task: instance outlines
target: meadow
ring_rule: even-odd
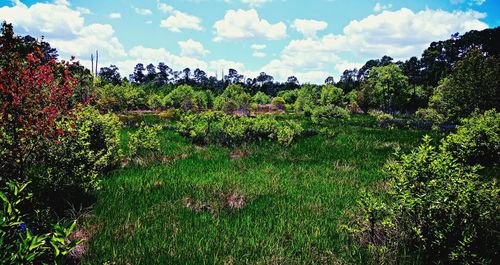
[[[159,161],[150,161],[145,164],[130,163],[105,177],[90,219],[84,224],[91,233],[90,246],[82,264],[102,264],[106,262],[113,264],[278,264],[359,263],[364,260],[364,252],[351,243],[341,225],[347,221],[348,212],[356,206],[361,190],[384,190],[385,177],[381,169],[397,148],[408,150],[417,145],[425,134],[436,134],[429,131],[405,129],[380,129],[374,118],[366,115],[354,115],[350,120],[338,120],[329,124],[327,130],[318,129],[303,115],[285,115],[278,118],[300,120],[305,128],[317,132],[300,138],[287,148],[266,140],[235,147],[224,147],[213,145],[195,146],[174,131],[162,130],[161,145],[165,156]],[[128,136],[133,129],[122,129],[121,134],[121,147],[126,153]],[[154,122],[150,114],[147,121]]]

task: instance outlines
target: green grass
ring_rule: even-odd
[[[92,218],[87,221],[86,227],[93,232],[83,264],[101,264],[107,261],[119,264],[268,264],[272,263],[299,264],[308,264],[344,262],[349,263],[363,263],[363,252],[350,243],[346,235],[338,226],[345,221],[347,211],[355,207],[361,189],[376,189],[384,179],[381,168],[397,146],[407,150],[419,143],[422,136],[428,132],[412,130],[393,130],[376,128],[372,119],[365,116],[356,116],[349,121],[338,122],[331,125],[330,133],[301,138],[286,148],[269,141],[253,143],[244,147],[250,154],[239,159],[230,159],[230,153],[234,148],[211,146],[194,146],[174,132],[164,131],[161,136],[165,155],[177,158],[167,163],[157,162],[145,167],[131,165],[111,173],[103,182],[103,188],[98,192]],[[243,195],[247,205],[241,210],[232,210],[224,206],[224,197],[232,193]],[[213,210],[196,212],[184,205],[186,198],[210,205]],[[125,147],[127,134],[124,130],[123,137]],[[281,118],[299,118],[293,116]]]

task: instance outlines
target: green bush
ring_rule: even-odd
[[[394,116],[390,114],[382,112],[383,111],[377,111],[371,110],[368,112],[370,116],[374,117],[377,121],[377,122],[382,123],[387,122],[393,120],[394,120]]]
[[[156,157],[160,155],[161,149],[159,134],[162,129],[162,127],[158,125],[156,126],[145,126],[143,123],[137,130],[136,132],[130,134],[128,142],[129,153],[130,157],[134,158],[147,157]]]
[[[33,194],[27,192],[26,188],[28,184],[20,184],[13,181],[9,181],[4,189],[0,190],[0,201],[1,205],[0,218],[0,264],[45,264],[48,260],[53,261],[57,264],[64,264],[66,256],[82,241],[77,239],[71,241],[70,236],[74,230],[76,225],[76,221],[71,222],[68,226],[57,224],[53,225],[52,231],[45,233],[35,233],[31,226],[36,226],[36,224],[30,223],[29,216],[23,212],[23,204],[29,204]]]
[[[312,111],[311,118],[314,123],[322,123],[327,122],[333,119],[345,119],[349,118],[349,112],[346,110],[342,108],[337,106],[330,105],[328,106],[322,106],[312,109]]]
[[[236,110],[246,110],[250,107],[251,98],[249,94],[245,92],[244,88],[240,85],[232,84],[225,89],[223,93],[214,100],[214,104],[216,109],[221,110],[228,114],[232,113]]]
[[[302,134],[303,130],[302,126],[298,123],[289,121],[287,123],[277,127],[276,138],[277,141],[281,144],[287,146],[291,144],[294,139],[295,139]]]
[[[452,264],[490,264],[497,258],[500,245],[498,239],[500,228],[500,210],[498,203],[500,189],[495,181],[486,181],[477,173],[478,167],[465,165],[457,161],[455,157],[442,146],[438,148],[432,146],[430,137],[425,137],[422,145],[416,150],[408,154],[397,155],[397,159],[387,164],[386,171],[390,177],[390,201],[380,207],[362,206],[362,211],[371,216],[385,216],[381,218],[374,218],[369,222],[358,222],[351,231],[356,231],[362,234],[373,230],[365,228],[367,225],[378,228],[379,242],[368,241],[369,245],[378,248],[394,247],[389,241],[391,233],[396,233],[397,240],[403,249],[422,253],[425,263]]]
[[[163,111],[158,114],[159,118],[163,120],[174,120],[178,118],[178,111],[175,109],[169,109],[164,111]]]
[[[148,96],[147,104],[149,108],[154,110],[155,109],[161,108],[163,105],[163,101],[162,97],[156,94],[152,94]]]
[[[105,111],[117,111],[130,110],[141,109],[147,106],[148,100],[147,96],[145,92],[142,87],[136,86],[128,83],[124,83],[119,85],[107,84],[97,89],[98,97],[96,103],[98,109]]]
[[[419,109],[416,113],[416,117],[424,121],[428,121],[434,123],[432,124],[438,125],[444,122],[444,118],[443,115],[439,114],[435,109],[430,108],[426,108],[424,109]]]
[[[274,99],[273,97],[271,104],[276,108],[280,110],[284,110],[285,108],[286,103],[284,99],[281,97],[275,97]]]
[[[89,106],[87,106],[77,113],[75,121],[61,121],[59,125],[66,132],[59,136],[56,142],[44,142],[45,147],[43,153],[37,161],[28,169],[29,175],[33,176],[33,185],[38,189],[46,190],[51,192],[60,191],[64,191],[69,188],[90,191],[95,190],[98,186],[99,182],[98,178],[99,174],[112,168],[118,164],[120,158],[118,152],[120,123],[118,117],[112,114],[101,115],[97,110]]]
[[[479,164],[483,166],[489,166],[498,165],[500,162],[500,114],[494,110],[485,112],[484,115],[475,114],[471,117],[462,120],[462,125],[458,127],[457,132],[449,135],[443,142],[443,148],[460,161],[466,164],[471,165]]]
[[[290,90],[280,91],[278,94],[278,96],[283,98],[287,104],[293,105],[297,99],[298,95],[298,89],[293,89],[295,90]]]
[[[402,155],[396,163],[389,164],[387,170],[393,181],[391,191],[396,200],[394,205],[397,218],[402,231],[409,234],[414,241],[424,250],[428,259],[432,261],[438,261],[460,263],[480,263],[484,261],[491,261],[500,247],[497,232],[500,227],[500,209],[498,208],[499,188],[496,182],[483,182],[477,172],[477,168],[459,164],[449,152],[437,149],[431,145],[431,139],[426,137],[423,144],[415,151],[410,154]]]
[[[196,112],[207,108],[210,100],[208,95],[202,91],[195,91],[191,86],[185,85],[181,85],[172,90],[169,94],[164,97],[163,102],[164,106],[171,108],[181,109],[186,112],[193,111],[191,112]]]
[[[259,91],[252,97],[252,102],[258,104],[263,105],[271,103],[271,98],[263,92]]]
[[[190,138],[193,142],[209,144],[234,145],[256,140],[267,139],[277,140],[280,144],[289,145],[296,137],[302,133],[302,128],[300,124],[296,122],[278,122],[275,118],[260,116],[255,118],[247,117],[238,117],[222,113],[210,112],[200,114],[183,115],[177,129],[180,134]]]
[[[297,93],[297,98],[295,102],[295,107],[296,111],[304,111],[305,115],[310,115],[313,109],[319,105],[321,94],[321,86],[316,85],[305,84],[299,89]]]
[[[326,85],[321,89],[320,104],[323,106],[333,105],[338,106],[344,106],[344,93],[342,89],[331,85]]]

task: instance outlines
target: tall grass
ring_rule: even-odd
[[[393,130],[376,128],[372,119],[365,116],[355,116],[351,120],[332,123],[328,132],[302,138],[286,148],[276,143],[265,141],[249,144],[244,147],[243,156],[234,158],[230,154],[235,148],[212,146],[195,146],[174,132],[166,131],[162,132],[162,144],[166,156],[173,158],[141,167],[133,164],[112,173],[105,178],[102,189],[98,193],[93,218],[87,221],[86,227],[93,232],[84,264],[101,264],[105,262],[120,264],[272,264],[363,263],[366,256],[351,243],[339,227],[345,220],[347,212],[355,206],[361,189],[377,189],[385,179],[380,169],[396,147],[407,149],[417,144],[426,132],[413,130]],[[230,194],[235,194],[243,198],[245,203],[243,209],[231,209],[226,202]],[[124,131],[122,139],[126,147],[127,131]],[[312,126],[306,119],[304,123],[306,127]],[[293,116],[280,118],[305,119]]]

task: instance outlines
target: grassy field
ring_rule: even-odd
[[[338,226],[345,221],[347,211],[353,209],[362,189],[384,189],[384,177],[380,170],[397,146],[406,151],[419,143],[422,136],[430,132],[413,130],[394,130],[377,128],[374,120],[366,116],[354,116],[351,120],[331,124],[328,132],[298,139],[288,148],[269,141],[256,142],[242,147],[194,146],[175,132],[165,131],[161,134],[163,148],[166,155],[163,160],[140,166],[132,164],[113,172],[105,178],[90,219],[86,221],[86,228],[93,233],[83,264],[166,264],[275,264],[362,263],[364,256],[362,252],[349,243],[347,236]],[[231,209],[227,201],[234,202],[242,209]],[[123,143],[125,147],[128,130],[123,130]],[[311,126],[306,120],[304,124],[307,129]]]

